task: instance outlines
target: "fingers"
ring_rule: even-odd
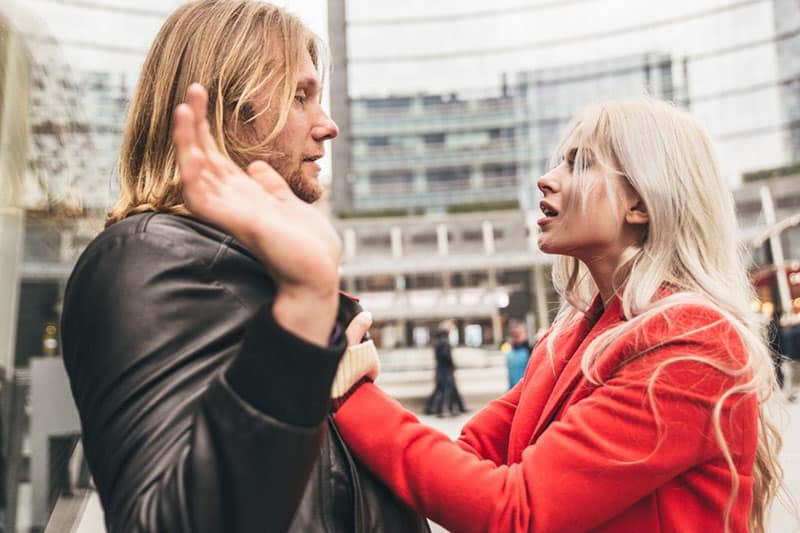
[[[348,346],[356,345],[361,343],[364,336],[365,336],[373,322],[372,315],[368,311],[364,311],[354,317],[348,326],[345,332]]]
[[[204,86],[194,82],[187,91],[186,103],[179,105],[176,111],[176,123],[174,138],[182,172],[190,161],[188,156],[192,156],[191,162],[200,164],[200,168],[205,168],[220,179],[239,171],[235,164],[219,152],[216,142],[211,132],[207,116],[208,96]],[[199,157],[200,161],[195,160]]]
[[[207,119],[208,101],[208,96],[204,87],[197,83],[193,83],[187,90],[186,102],[193,111],[195,119],[196,138],[199,146],[205,151],[212,151],[216,150],[216,144],[210,132],[210,127]]]
[[[176,157],[180,170],[181,176],[184,181],[195,181],[199,178],[203,167],[202,154],[196,144],[196,140],[194,122],[195,118],[192,110],[187,104],[181,104],[176,108],[175,115],[175,127],[173,133],[173,140],[176,150]]]
[[[212,166],[216,164],[218,173],[230,173],[239,170],[234,164],[225,157],[220,154],[217,144],[211,132],[207,114],[208,112],[208,94],[204,87],[198,83],[193,83],[187,91],[187,96],[186,103],[192,109],[194,116],[195,138],[199,148],[208,154],[216,154],[221,157],[212,158]]]

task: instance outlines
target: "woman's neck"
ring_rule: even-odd
[[[613,258],[609,257],[591,258],[583,261],[589,271],[598,290],[604,304],[604,308],[608,308],[608,303],[612,300],[624,283],[624,275],[619,268],[622,263],[622,253]]]

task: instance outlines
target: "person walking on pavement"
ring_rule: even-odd
[[[449,323],[444,322],[439,325],[435,334],[434,345],[434,350],[436,366],[435,375],[435,387],[433,392],[428,398],[424,412],[428,414],[435,414],[442,417],[445,405],[452,416],[467,412],[465,405],[456,385],[455,376],[455,369],[449,337],[451,327]]]

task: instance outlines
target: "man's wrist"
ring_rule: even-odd
[[[334,328],[339,302],[338,293],[334,290],[329,295],[308,291],[279,289],[272,309],[275,320],[279,325],[291,333],[307,341],[325,347],[329,344],[331,332]]]

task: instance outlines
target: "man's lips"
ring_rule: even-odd
[[[321,169],[320,165],[316,162],[318,158],[319,157],[314,157],[310,158],[304,158],[303,161],[303,165],[308,165],[312,168],[315,175],[317,175],[320,173]]]

